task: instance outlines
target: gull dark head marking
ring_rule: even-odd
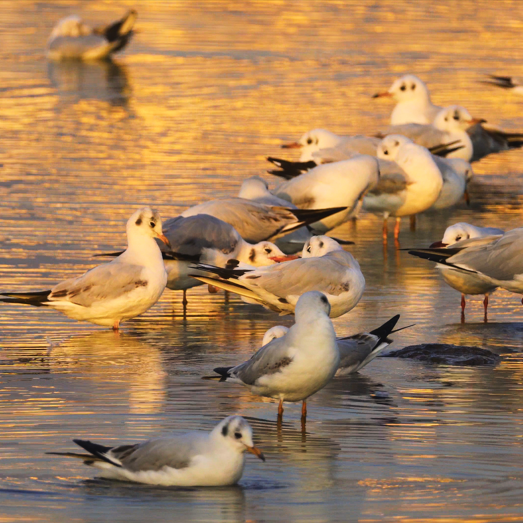
[[[229,424],[225,425],[224,426],[222,429],[222,435],[225,437],[227,437],[228,433],[228,425]]]
[[[251,249],[249,256],[249,261],[254,262],[256,257],[256,254],[255,249]]]
[[[320,299],[324,304],[328,304],[329,303],[328,300],[325,295],[322,295]]]
[[[142,215],[140,215],[136,221],[135,224],[138,226],[140,226],[142,222]]]

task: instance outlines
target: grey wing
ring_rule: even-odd
[[[238,245],[240,239],[239,235],[231,225],[213,216],[205,214],[198,214],[198,215],[187,217],[180,216],[166,220],[163,225],[163,232],[170,242],[172,251],[191,256],[200,256],[203,249],[208,248],[216,249],[225,254],[233,253]],[[168,247],[160,241],[157,242],[163,252],[169,252]]]
[[[266,205],[273,206],[286,207],[294,209],[298,208],[294,204],[289,201],[285,200],[274,195],[270,196],[267,196],[256,198],[252,201]]]
[[[241,282],[254,289],[258,287],[284,300],[291,296],[300,296],[309,291],[315,290],[333,295],[338,295],[348,290],[349,284],[347,277],[347,267],[338,262],[334,256],[325,255],[321,257],[303,258],[271,266],[263,270],[254,271],[239,278]],[[345,251],[336,251],[346,255]]]
[[[495,153],[509,149],[509,144],[503,132],[494,128],[492,129],[486,129],[479,123],[467,129],[467,133],[472,141],[473,147],[473,156],[471,161],[476,161],[486,156],[491,153]]]
[[[364,333],[344,338],[338,339],[337,342],[340,354],[340,359],[339,368],[356,366],[363,362],[371,353],[375,347],[379,338],[371,334]]]
[[[121,263],[118,258],[112,262],[95,267],[80,277],[64,281],[55,286],[49,296],[49,301],[68,301],[87,308],[97,301],[110,300],[115,299],[139,287],[147,286],[148,282],[142,279],[143,266]]]
[[[294,355],[294,351],[292,351],[288,344],[290,339],[287,334],[285,336],[275,339],[260,349],[247,361],[237,366],[230,370],[231,375],[238,378],[245,384],[252,385],[261,377],[266,375],[275,374],[292,362]]]
[[[394,194],[405,190],[408,184],[408,178],[406,174],[400,166],[394,162],[379,159],[380,178],[377,185],[369,191],[369,193],[377,196],[383,194]]]
[[[491,278],[501,281],[511,281],[518,275],[523,275],[523,228],[519,228],[508,232],[501,237],[497,236],[483,238],[479,238],[475,243],[469,240],[455,244],[451,248],[461,247],[469,242],[471,246],[462,250],[457,254],[447,259],[452,264],[482,273]]]
[[[445,143],[446,133],[438,129],[431,125],[423,124],[402,124],[404,125],[391,126],[381,133],[379,133],[385,136],[391,134],[399,134],[408,137],[417,144],[429,148]]]
[[[355,153],[360,154],[365,154],[371,156],[375,156],[377,151],[377,147],[380,143],[380,139],[376,137],[369,137],[361,135],[357,135],[355,136],[347,137],[340,144],[339,148],[353,154]]]
[[[96,49],[101,49],[111,44],[102,35],[93,34],[75,37],[63,36],[56,37],[49,42],[48,49],[49,53],[58,52],[64,57],[78,58],[88,52],[90,52]]]
[[[207,438],[205,433],[195,432],[178,436],[167,436],[150,440],[141,444],[133,445],[129,445],[113,448],[108,454],[109,459],[112,455],[121,462],[123,467],[131,471],[154,471],[159,470],[165,466],[177,469],[182,469],[190,466],[191,460],[201,452]]]

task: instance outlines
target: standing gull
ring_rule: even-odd
[[[245,419],[240,416],[229,416],[223,420],[209,433],[196,431],[180,435],[175,434],[151,439],[139,444],[129,444],[112,447],[108,447],[80,439],[72,440],[78,445],[88,452],[88,454],[51,452],[47,454],[59,455],[83,459],[85,464],[100,469],[102,478],[165,486],[224,486],[233,485],[241,479],[245,463],[245,450],[265,461],[264,455],[253,443],[251,428]]]
[[[213,370],[221,376],[220,382],[228,380],[246,385],[254,394],[279,400],[278,415],[279,421],[283,416],[283,401],[296,402],[302,401],[302,420],[305,421],[307,412],[306,402],[308,398],[323,388],[332,378],[338,369],[340,357],[334,328],[329,317],[330,306],[326,296],[320,292],[310,291],[301,296],[296,306],[295,323],[283,337],[275,339],[255,353],[250,360],[234,367],[218,368]]]
[[[104,326],[111,326],[117,331],[121,322],[135,317],[145,312],[157,302],[166,286],[167,276],[161,252],[154,238],[158,238],[168,245],[168,241],[162,232],[162,223],[159,214],[147,207],[138,210],[128,219],[127,227],[128,248],[119,256],[109,263],[95,267],[80,277],[69,279],[60,283],[50,290],[24,293],[0,293],[4,297],[0,301],[38,306],[47,306],[55,309],[76,320],[85,321]]]
[[[256,303],[281,314],[292,314],[301,295],[309,291],[320,291],[326,295],[331,306],[330,313],[331,317],[338,317],[353,309],[362,297],[365,286],[365,280],[358,263],[351,254],[347,252],[332,238],[325,236],[315,236],[305,244],[302,254],[302,258],[252,270],[244,269],[225,269],[204,265],[194,267],[200,271],[206,271],[213,276],[193,275],[199,280],[238,294],[248,303]]]
[[[484,302],[484,321],[487,322],[487,311],[489,300],[489,295],[496,290],[497,286],[479,274],[471,271],[464,271],[444,263],[439,263],[435,266],[440,272],[444,280],[448,285],[461,293],[461,312],[462,322],[465,318],[464,316],[466,304],[465,295],[476,295],[481,294],[485,295]],[[462,243],[470,239],[474,239],[489,238],[489,242],[495,237],[499,237],[504,234],[504,230],[493,228],[487,228],[477,227],[468,223],[460,222],[448,227],[445,231],[444,235],[441,241],[436,242],[431,245],[429,250],[420,252],[416,250],[409,251],[410,254],[431,260],[437,261],[434,257],[439,257],[440,248],[452,249],[459,248]],[[431,256],[430,252],[434,252]]]
[[[133,34],[133,28],[137,15],[136,11],[130,10],[121,20],[102,27],[92,28],[83,22],[80,17],[74,15],[61,19],[54,28],[47,43],[47,58],[53,60],[81,60],[85,61],[107,59],[110,55],[119,51],[127,45]]]

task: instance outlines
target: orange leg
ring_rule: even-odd
[[[304,400],[302,404],[302,419],[306,419],[307,415],[307,409],[306,400]]]
[[[397,240],[398,240],[400,231],[400,224],[401,218],[397,216],[394,231],[394,239]]]
[[[282,418],[284,410],[283,407],[283,399],[280,399],[279,405],[278,408],[278,418]]]
[[[116,332],[120,330],[119,329],[120,320],[115,320],[115,321],[112,328],[114,329],[112,330]]]
[[[411,215],[410,218],[410,229],[411,231],[415,231],[416,229],[416,215]]]
[[[384,242],[387,242],[388,233],[388,229],[387,218],[384,218],[382,231],[383,237]]]
[[[468,191],[469,190],[465,190],[464,194],[464,198],[467,205],[468,206],[470,206],[470,197]]]
[[[488,296],[486,293],[483,304],[484,306],[484,322],[486,323],[488,322],[487,313],[488,305],[489,301]]]
[[[184,307],[186,307],[188,303],[187,298],[187,292],[185,288],[183,291],[183,296],[182,303]]]

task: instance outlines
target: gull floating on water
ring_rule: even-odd
[[[389,216],[397,217],[394,232],[395,240],[399,237],[401,217],[415,215],[429,209],[437,200],[443,185],[442,175],[431,154],[426,148],[415,144],[406,137],[398,135],[390,135],[383,139],[378,149],[378,158],[394,162],[402,169],[393,175],[382,175],[377,186],[368,193],[363,202],[363,208],[369,212],[383,214],[384,219],[383,228],[383,237],[386,241],[388,233],[387,222]]]
[[[489,295],[496,290],[497,286],[480,275],[471,271],[464,271],[453,267],[452,264],[438,263],[436,267],[447,284],[461,293],[461,311],[463,321],[466,307],[465,296],[469,294],[473,295],[484,294],[483,306],[485,311],[485,321],[487,321],[487,311],[489,299]],[[498,238],[505,233],[500,229],[496,229],[493,227],[477,227],[468,223],[460,222],[450,226],[446,229],[441,241],[433,243],[428,250],[428,253],[424,248],[420,253],[416,250],[408,251],[411,254],[434,261],[440,256],[440,250],[444,248],[452,250],[457,249],[468,240],[480,238],[488,238],[489,243],[494,237]]]
[[[351,254],[347,252],[332,238],[325,236],[315,236],[305,244],[302,254],[302,258],[252,270],[244,269],[226,269],[200,264],[194,268],[200,271],[206,271],[213,276],[193,275],[199,280],[240,295],[247,303],[256,303],[281,314],[292,314],[301,295],[309,291],[320,291],[326,295],[332,308],[330,310],[331,317],[338,317],[353,309],[360,300],[365,288],[365,280],[358,263]]]
[[[295,402],[303,401],[302,410],[302,420],[304,421],[307,413],[306,400],[325,386],[333,377],[338,369],[340,358],[335,331],[329,316],[330,306],[326,296],[320,292],[312,291],[302,295],[296,304],[295,323],[283,337],[275,339],[256,352],[251,359],[235,367],[219,368],[213,369],[221,377],[220,381],[230,380],[247,386],[254,394],[279,400],[278,417],[282,418],[284,401]]]
[[[240,416],[229,416],[220,422],[210,433],[195,431],[180,435],[174,434],[156,438],[137,444],[129,444],[109,447],[79,439],[72,440],[89,454],[48,452],[49,454],[80,458],[87,464],[100,470],[102,478],[165,486],[224,486],[233,485],[241,479],[244,468],[246,450],[265,462],[264,454],[253,443],[252,430],[246,420]]]
[[[337,343],[340,355],[340,361],[335,376],[345,376],[357,372],[368,364],[387,348],[393,342],[388,337],[392,332],[401,315],[396,315],[378,328],[368,333],[362,333],[337,339]],[[274,339],[283,337],[290,330],[284,326],[276,326],[268,329],[263,338],[262,346],[266,345]]]
[[[157,302],[166,286],[167,276],[161,252],[154,238],[158,238],[168,245],[168,241],[162,232],[162,223],[159,214],[147,206],[136,211],[129,219],[126,226],[128,242],[126,251],[109,263],[93,268],[82,276],[61,282],[50,290],[37,292],[15,293],[0,293],[3,297],[0,301],[38,306],[46,306],[55,309],[76,320],[85,321],[104,326],[112,326],[114,330],[118,330],[120,322],[133,318],[145,312]]]
[[[61,19],[54,28],[47,44],[47,57],[52,60],[64,60],[71,59],[88,61],[106,59],[112,54],[122,50],[129,42],[133,34],[133,28],[137,15],[136,11],[130,10],[121,20],[102,27],[92,28],[83,22],[80,17],[74,15]]]

